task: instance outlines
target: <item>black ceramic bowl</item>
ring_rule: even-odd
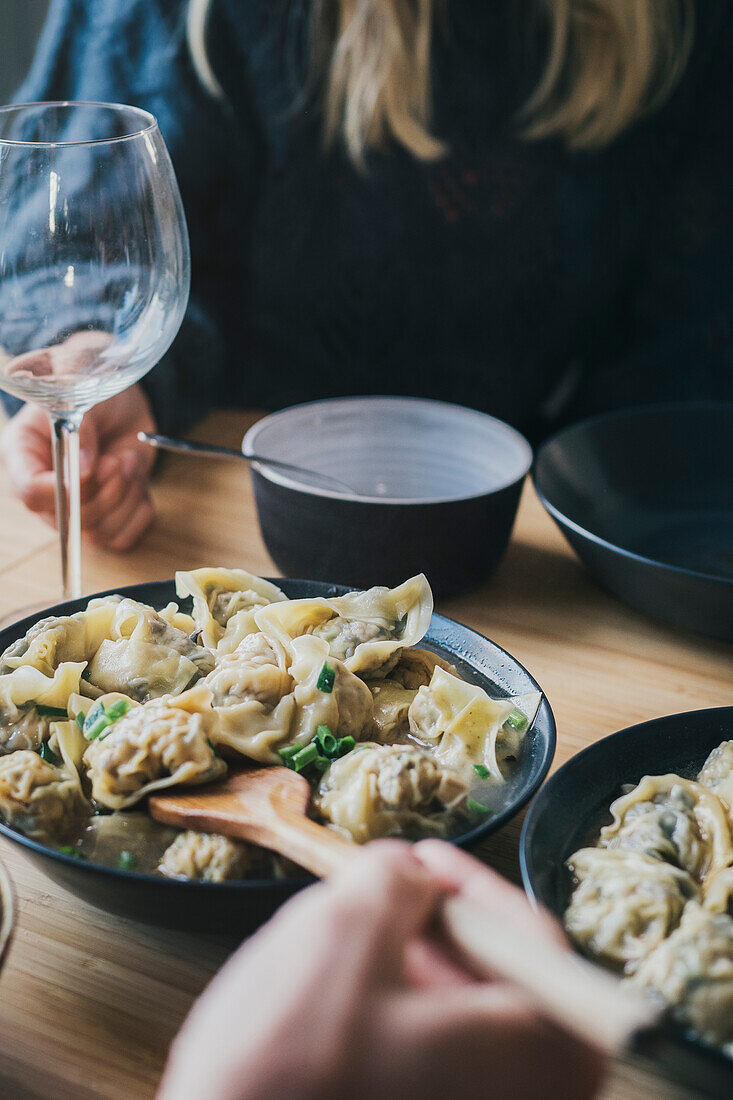
[[[581,846],[595,843],[601,827],[612,820],[608,807],[622,792],[622,784],[636,783],[645,775],[676,773],[690,778],[696,775],[711,750],[723,741],[733,738],[733,706],[676,714],[635,725],[605,738],[580,752],[556,772],[537,795],[525,819],[520,842],[520,861],[523,883],[530,898],[544,906],[561,919],[569,901],[572,885],[564,862]],[[725,1070],[729,1088],[727,1095],[733,1095],[733,1063],[697,1039],[685,1034],[679,1041],[713,1062],[710,1073],[717,1064]],[[712,1095],[724,1095],[715,1089]]]
[[[418,398],[366,397],[321,401],[289,408],[261,419],[245,436],[242,450],[287,461],[339,479],[354,490],[340,492],[313,486],[256,463],[251,468],[262,535],[272,558],[284,574],[317,579],[334,576],[360,588],[382,583],[394,586],[415,573],[425,572],[436,595],[454,594],[478,584],[497,564],[508,543],[524,480],[533,458],[530,446],[518,432],[497,419],[463,407]]]
[[[562,431],[539,449],[534,470],[534,485],[542,502],[586,566],[602,584],[631,605],[666,620],[720,639],[733,640],[733,465],[730,442],[733,437],[733,404],[693,403],[631,409],[590,419]]]
[[[0,823],[0,833],[21,846],[49,877],[97,907],[150,923],[210,932],[227,931],[243,936],[268,918],[277,907],[312,879],[254,880],[217,884],[169,880],[159,876],[139,874],[77,860],[31,840]],[[509,654],[479,634],[440,615],[434,615],[422,646],[443,656],[456,665],[464,679],[479,684],[496,696],[518,695],[541,690],[530,674]],[[545,778],[555,752],[555,722],[548,700],[544,696],[536,718],[525,738],[514,773],[506,785],[506,797],[501,809],[469,832],[453,839],[460,847],[470,847],[501,827],[524,806]],[[113,590],[158,608],[176,599],[174,581],[136,585]],[[69,614],[85,608],[90,596],[33,615],[0,632],[0,651],[22,636],[36,620],[46,616]],[[348,590],[341,586],[298,580],[276,579],[275,583],[291,598],[339,595]]]

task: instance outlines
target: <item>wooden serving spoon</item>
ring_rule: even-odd
[[[509,923],[502,923],[461,897],[450,897],[443,903],[441,917],[443,928],[477,973],[491,977],[501,977],[528,991],[546,1016],[609,1056],[632,1052],[653,1059],[655,1070],[663,1066],[681,1082],[694,1084],[698,1095],[730,1098],[731,1063],[721,1055],[718,1067],[715,1058],[681,1046],[673,1031],[662,1021],[663,1013],[638,993],[622,985],[616,978],[559,946],[521,934]],[[212,832],[258,844],[288,857],[318,876],[330,875],[358,853],[360,846],[308,818],[311,790],[303,776],[282,767],[259,767],[231,771],[221,783],[207,787],[182,789],[169,794],[152,796],[147,804],[152,817],[163,823],[197,831]]]

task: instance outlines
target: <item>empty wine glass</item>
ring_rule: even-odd
[[[115,104],[59,102],[20,105],[0,108],[0,387],[19,398],[44,406],[51,419],[63,600],[81,596],[81,515],[79,462],[79,427],[86,410],[137,382],[165,354],[180,326],[189,296],[190,256],[185,218],[175,175],[155,118],[141,109]]]

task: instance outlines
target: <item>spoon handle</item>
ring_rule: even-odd
[[[255,454],[245,454],[241,451],[219,445],[179,439],[160,434],[140,431],[137,436],[138,440],[159,449],[170,451],[175,453],[194,454],[220,458],[232,458],[245,461],[249,463],[253,462],[286,472],[322,485],[328,488],[352,493],[353,489],[345,483],[328,475],[280,460]]]

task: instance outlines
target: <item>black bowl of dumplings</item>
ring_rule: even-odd
[[[555,725],[550,707],[531,675],[505,651],[469,629],[432,613],[432,592],[421,574],[395,588],[352,592],[341,586],[298,580],[267,581],[239,570],[203,569],[177,575],[175,581],[139,585],[60,605],[0,631],[0,833],[20,844],[51,878],[93,904],[121,915],[173,927],[247,934],[311,879],[302,869],[266,851],[220,836],[173,829],[153,821],[146,812],[147,795],[176,786],[205,785],[225,775],[229,760],[291,766],[312,782],[314,816],[359,843],[383,835],[437,835],[469,847],[515,815],[544,780],[555,750]],[[369,789],[356,815],[354,793]],[[482,737],[467,739],[461,732],[478,726]]]
[[[680,1043],[706,1055],[714,1066],[726,1060],[729,1090],[733,1085],[733,706],[672,715],[627,728],[590,746],[559,769],[536,798],[523,825],[520,856],[523,880],[529,896],[562,920],[576,949],[667,1007],[681,1034]],[[702,1061],[700,1088],[705,1085]]]

